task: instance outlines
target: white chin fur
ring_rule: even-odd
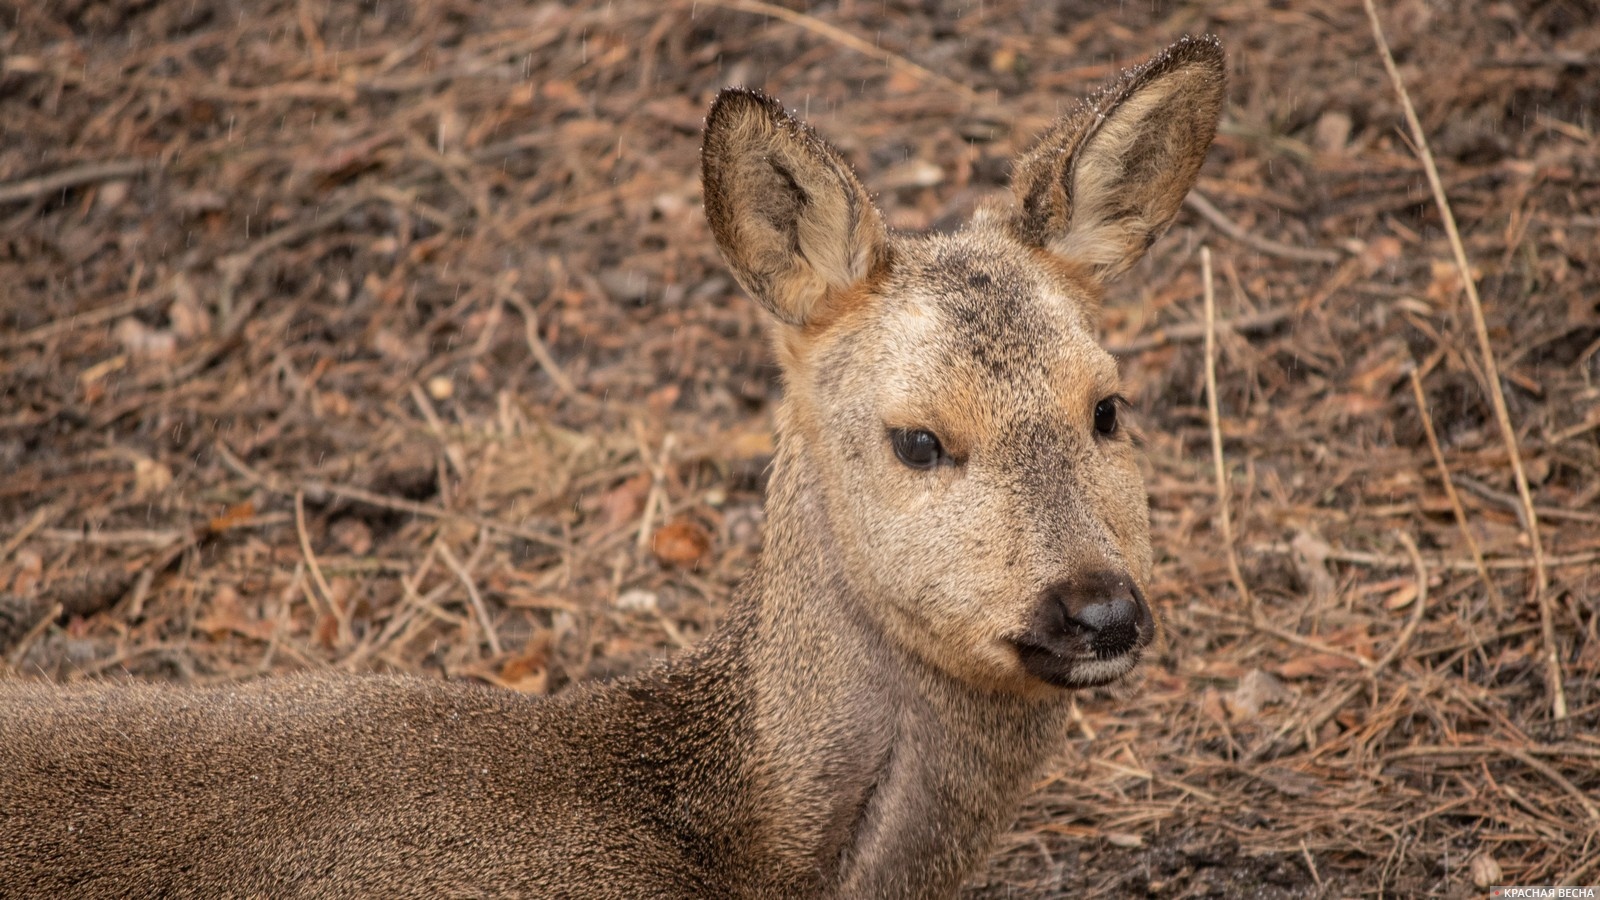
[[[1072,672],[1072,681],[1075,687],[1098,687],[1107,685],[1124,677],[1137,666],[1139,659],[1136,654],[1130,653],[1111,659],[1091,658],[1075,663]]]

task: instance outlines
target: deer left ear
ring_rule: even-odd
[[[1012,188],[1019,205],[1011,223],[1020,240],[1090,268],[1101,282],[1109,281],[1132,266],[1170,225],[1194,181],[1215,134],[1225,87],[1225,56],[1219,40],[1209,37],[1181,39],[1155,58],[1128,73],[1055,123],[1017,163]]]
[[[705,206],[712,233],[733,274],[744,288],[782,323],[803,327],[826,315],[829,298],[842,294],[880,267],[886,258],[887,231],[869,195],[837,150],[786,113],[778,102],[755,90],[725,89],[714,102],[706,123],[702,159]]]

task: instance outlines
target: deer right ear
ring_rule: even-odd
[[[1012,186],[1018,202],[1013,225],[1020,240],[1090,267],[1101,282],[1109,281],[1133,265],[1170,225],[1194,181],[1214,136],[1223,100],[1225,61],[1222,47],[1214,37],[1181,39],[1161,54],[1126,75],[1058,121],[1017,162]]]
[[[778,102],[754,90],[728,88],[716,97],[706,122],[702,158],[705,210],[716,242],[738,282],[780,321],[801,327],[825,315],[828,299],[854,286],[882,265],[886,258],[886,233],[882,219],[862,185],[837,151],[788,114]]]

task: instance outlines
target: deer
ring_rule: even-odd
[[[763,548],[720,622],[699,645],[617,681],[577,683],[549,697],[415,676],[308,674],[226,685],[0,683],[0,892],[12,897],[425,896],[839,898],[954,897],[1013,819],[1033,782],[1067,745],[1074,691],[1127,683],[1158,633],[1147,592],[1154,566],[1146,495],[1114,359],[1096,338],[1106,286],[1136,263],[1173,221],[1213,141],[1225,90],[1225,54],[1215,37],[1188,37],[1121,76],[1059,118],[1015,161],[1010,196],[987,200],[959,230],[921,234],[893,232],[843,155],[763,92],[729,87],[716,96],[705,121],[702,160],[705,213],[715,242],[737,282],[768,314],[785,393],[776,409]]]

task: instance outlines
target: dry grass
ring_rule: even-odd
[[[1167,643],[1136,700],[1082,697],[1077,732],[973,894],[1002,896],[1088,888],[1092,895],[1477,895],[1471,874],[1500,869],[1503,883],[1600,881],[1600,216],[1600,150],[1593,98],[1600,18],[1589,0],[1442,5],[1403,0],[1376,10],[1396,65],[1391,80],[1361,3],[869,3],[653,2],[338,4],[315,0],[258,4],[247,18],[220,2],[68,3],[0,7],[0,286],[0,644],[16,671],[64,679],[120,675],[216,682],[308,667],[408,670],[550,692],[575,679],[626,672],[705,633],[758,549],[769,415],[777,390],[758,315],[721,270],[698,207],[697,127],[714,89],[738,81],[772,90],[842,144],[899,228],[939,226],[1004,184],[1004,159],[1075,96],[1183,32],[1214,31],[1230,46],[1234,76],[1222,134],[1186,217],[1113,296],[1106,326],[1142,415]],[[1427,147],[1459,229],[1447,227],[1416,151]],[[1393,88],[1398,80],[1416,108],[1414,133]],[[1202,280],[1199,246],[1210,246],[1215,278]]]

